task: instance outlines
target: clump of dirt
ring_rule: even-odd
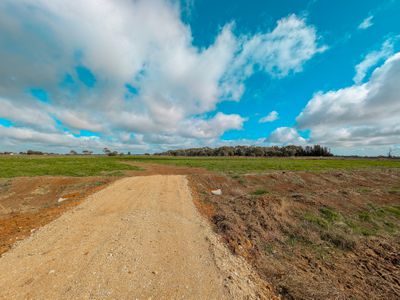
[[[348,299],[352,298],[373,299],[399,299],[400,295],[400,186],[400,170],[363,170],[365,171],[293,172],[278,172],[256,175],[230,176],[207,174],[190,174],[191,185],[197,192],[196,206],[212,222],[215,231],[221,235],[233,252],[247,259],[264,279],[274,285],[275,291],[285,299]],[[222,196],[211,195],[211,190],[222,189]]]
[[[0,255],[8,250],[16,241],[21,240],[28,236],[38,228],[50,222],[67,210],[77,205],[87,196],[103,188],[116,179],[112,177],[87,177],[83,178],[69,177],[21,177],[12,179],[0,179]]]

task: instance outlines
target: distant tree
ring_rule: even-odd
[[[106,147],[103,149],[104,154],[106,155],[110,155],[111,151],[111,150]]]
[[[271,157],[275,156],[278,157],[301,156],[332,156],[330,149],[318,145],[301,147],[303,146],[289,145],[282,147],[274,146],[270,147],[252,146],[233,146],[235,147],[225,146],[213,149],[208,147],[198,148],[171,150],[156,154],[156,155],[179,156],[238,156],[261,157]]]
[[[28,155],[43,155],[43,152],[39,151],[29,150],[27,152]]]
[[[78,153],[74,150],[72,150],[68,153],[71,155],[77,155]]]
[[[94,152],[89,150],[88,150],[84,150],[81,152],[85,155],[90,155]]]

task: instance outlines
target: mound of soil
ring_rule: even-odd
[[[262,278],[273,284],[276,292],[286,299],[400,299],[400,170],[365,170],[364,171],[328,172],[313,173],[309,172],[277,172],[261,175],[230,176],[207,174],[190,174],[192,186],[197,192],[198,197],[195,202],[200,211],[212,222],[215,231],[220,234],[229,246],[232,252],[244,257],[252,264]],[[222,189],[222,196],[211,195],[211,190]]]

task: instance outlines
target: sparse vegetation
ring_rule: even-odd
[[[400,194],[400,186],[395,186],[393,187],[392,187],[387,191],[391,194]]]
[[[223,196],[217,198],[210,196],[208,190],[213,187],[214,181],[212,175],[197,175],[198,187],[206,192],[200,194],[215,229],[225,240],[233,252],[246,258],[266,281],[273,283],[277,291],[286,299],[329,299],[334,294],[347,299],[353,296],[357,299],[378,298],[385,294],[389,300],[396,286],[395,274],[385,272],[394,268],[398,261],[400,230],[400,207],[396,193],[389,193],[397,184],[400,174],[398,169],[370,168],[359,168],[363,170],[341,170],[313,172],[270,172],[262,174],[227,173],[226,177],[219,173],[215,178],[219,184],[225,187]],[[238,186],[236,181],[240,178],[245,179],[245,185]],[[343,163],[353,166],[362,162],[344,161]],[[263,197],[258,197],[259,190],[268,191]],[[255,158],[246,161],[256,161],[262,163],[263,159]],[[296,163],[297,159],[281,159],[285,161]],[[222,162],[223,158],[209,158]],[[383,272],[388,275],[384,278],[379,275]],[[199,158],[191,158],[192,163]],[[275,163],[280,159],[270,159]],[[228,186],[233,187],[230,193]],[[332,163],[337,164],[335,158]]]
[[[384,209],[387,213],[391,214],[396,217],[399,218],[400,218],[400,206],[386,206],[385,208],[384,206]]]
[[[305,220],[311,223],[318,225],[318,226],[323,228],[327,228],[329,224],[327,220],[321,217],[311,213],[305,213],[304,216],[304,220]]]
[[[320,236],[322,240],[326,241],[330,243],[336,247],[342,250],[349,251],[347,250],[352,250],[354,249],[356,245],[356,241],[349,235],[344,234],[336,231],[324,231],[326,232],[322,232]]]
[[[256,190],[252,192],[251,191],[251,195],[258,196],[263,195],[268,193],[268,191],[264,189],[258,189]]]
[[[359,187],[361,188],[357,188],[356,191],[359,193],[370,193],[372,190],[369,188],[363,187]]]
[[[376,234],[388,232],[392,233],[396,230],[396,226],[391,221],[392,217],[400,218],[400,207],[396,206],[380,206],[382,207],[368,206],[370,207],[360,212],[356,215],[350,215],[344,216],[331,208],[325,207],[320,208],[318,215],[308,212],[303,215],[303,218],[310,223],[318,225],[319,228],[328,230],[329,232],[322,230],[321,233],[321,238],[324,240],[333,240],[326,237],[333,235],[338,236],[350,236],[353,234],[367,236],[378,235]],[[336,245],[336,241],[332,244]]]

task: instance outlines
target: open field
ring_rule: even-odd
[[[331,158],[266,158],[227,157],[209,157],[205,158],[201,157],[168,157],[146,156],[135,156],[133,157],[124,157],[124,160],[136,161],[139,162],[152,163],[190,167],[204,168],[210,171],[229,173],[260,173],[273,170],[296,171],[312,171],[335,170],[346,170],[370,168],[400,168],[400,160],[372,159],[353,159]]]
[[[76,177],[87,176],[99,176],[103,175],[114,176],[123,175],[123,171],[130,170],[138,170],[137,167],[127,165],[119,162],[115,159],[110,157],[96,156],[79,157],[73,156],[47,156],[0,156],[0,177],[5,178],[24,176],[72,176]]]
[[[98,156],[0,156],[0,178],[8,178],[24,176],[72,176],[76,177],[89,176],[122,176],[127,171],[133,171],[141,169],[133,164],[136,162],[143,163],[160,164],[172,166],[203,168],[207,170],[217,172],[242,174],[247,173],[261,173],[271,171],[315,171],[334,170],[377,169],[400,168],[400,160],[373,159],[311,158],[268,158],[218,157],[198,158],[200,157],[168,157],[146,156],[120,156],[114,157]]]
[[[349,159],[257,158],[187,158],[142,156],[94,157],[25,157],[0,157],[0,224],[1,242],[0,253],[6,251],[17,241],[24,239],[39,227],[43,226],[82,202],[87,196],[99,191],[122,176],[143,176],[161,174],[187,175],[192,189],[195,205],[233,254],[246,260],[267,286],[272,285],[275,294],[281,295],[283,299],[399,299],[400,292],[400,160]],[[222,189],[222,196],[211,195],[213,189]],[[159,192],[161,202],[164,192]]]

